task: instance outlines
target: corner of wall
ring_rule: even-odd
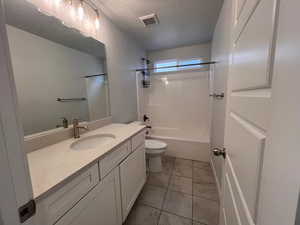
[[[100,39],[106,45],[107,66],[109,81],[110,96],[111,114],[114,122],[119,122],[124,123],[136,120],[137,118],[137,99],[136,78],[135,69],[141,66],[141,58],[146,56],[146,50],[135,40],[127,33],[119,28],[104,15],[103,14],[102,29]]]

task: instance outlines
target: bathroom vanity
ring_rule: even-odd
[[[28,162],[31,175],[33,190],[37,208],[36,219],[38,224],[49,225],[93,225],[97,224],[110,225],[120,225],[124,222],[143,186],[146,180],[145,141],[145,127],[140,125],[132,124],[112,124],[83,134],[80,139],[69,139],[46,147],[35,151],[28,154]],[[94,137],[104,137],[111,134],[111,139],[97,145]],[[82,140],[88,144],[83,144],[80,147],[74,148]],[[90,138],[91,143],[88,143]]]

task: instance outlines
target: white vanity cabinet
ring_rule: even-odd
[[[119,170],[120,169],[116,168],[108,174],[104,179],[73,208],[54,225],[122,225],[121,204],[120,188],[119,177]]]
[[[37,201],[37,209],[36,220],[38,224],[43,225],[121,225],[126,218],[140,192],[146,180],[145,143],[145,132],[141,131],[109,152],[98,161],[93,164],[68,180],[64,181],[65,183],[42,199]]]
[[[146,180],[146,170],[145,151],[144,140],[143,144],[138,147],[133,153],[120,164],[120,178],[121,184],[122,206],[122,210],[123,220],[124,222],[141,190]]]

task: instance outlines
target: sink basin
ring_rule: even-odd
[[[111,134],[97,134],[99,135],[95,135],[84,137],[78,140],[71,144],[71,149],[76,150],[83,150],[94,149],[98,147],[101,147],[101,145],[104,145],[112,141],[116,138],[115,135]]]

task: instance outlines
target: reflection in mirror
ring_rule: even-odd
[[[65,117],[70,124],[73,118],[78,118],[83,121],[91,121],[100,119],[110,115],[108,82],[106,68],[105,47],[101,42],[84,36],[77,31],[65,26],[58,20],[53,17],[46,16],[40,12],[32,5],[24,0],[5,0],[6,14],[7,32],[14,77],[16,85],[19,105],[25,135],[28,135],[57,128],[66,125]]]

